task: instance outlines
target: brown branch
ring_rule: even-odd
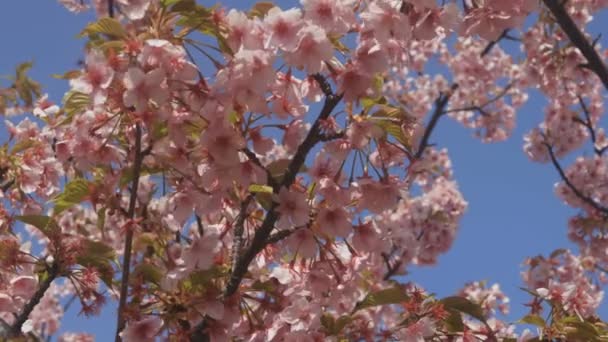
[[[576,196],[596,210],[600,212],[605,216],[608,216],[608,208],[607,208],[596,202],[591,198],[580,191],[570,180],[565,173],[559,162],[556,157],[554,152],[552,146],[547,143],[544,143],[549,153],[552,162],[554,166],[558,172],[561,178],[567,186]]]
[[[40,286],[29,301],[24,307],[22,312],[16,317],[15,321],[10,328],[9,335],[11,337],[16,337],[20,336],[23,325],[27,320],[29,316],[36,306],[38,305],[53,281],[59,276],[59,266],[57,263],[53,263],[48,270],[48,275],[46,279],[40,284]]]
[[[445,113],[449,113],[465,111],[477,111],[484,115],[488,115],[484,108],[492,104],[507,95],[508,91],[512,88],[513,84],[511,83],[505,87],[496,95],[492,98],[487,100],[487,101],[480,105],[473,105],[466,107],[459,108],[446,110]]]
[[[243,246],[244,240],[243,241],[244,225],[246,220],[248,216],[247,210],[254,196],[250,194],[241,204],[240,212],[239,212],[234,229],[234,236],[232,250],[232,265],[235,265],[238,261]]]
[[[264,166],[256,155],[255,153],[247,148],[244,148],[240,150],[247,156],[249,160],[262,169],[266,173],[267,179],[267,183],[274,189],[277,185],[276,181],[269,170],[265,167]]]
[[[249,265],[258,253],[266,246],[266,242],[272,231],[279,215],[276,211],[277,203],[273,202],[261,226],[255,233],[250,245],[234,267],[229,282],[223,295],[230,296],[235,293],[243,277],[247,271]],[[331,95],[326,97],[324,105],[319,116],[314,123],[304,141],[298,148],[287,169],[282,182],[273,188],[274,193],[278,193],[281,187],[289,187],[295,180],[297,173],[301,168],[305,161],[306,157],[312,148],[321,140],[320,129],[320,122],[328,117],[340,101],[342,96]]]
[[[111,18],[115,17],[114,16],[114,0],[108,0],[108,16]]]
[[[552,13],[556,21],[568,37],[573,45],[575,45],[587,60],[587,64],[584,66],[594,72],[600,79],[607,90],[608,88],[608,70],[602,59],[594,48],[594,44],[590,43],[581,30],[577,26],[565,9],[561,0],[543,0],[544,3]]]
[[[313,76],[320,86],[322,90],[326,95],[324,104],[319,115],[313,124],[305,140],[301,143],[287,168],[284,177],[280,184],[273,185],[273,192],[278,193],[282,187],[288,187],[292,185],[307,156],[312,148],[323,139],[321,132],[321,122],[327,119],[338,104],[342,100],[342,95],[334,95],[329,84],[323,76],[317,74]],[[229,297],[237,291],[243,278],[247,272],[249,266],[258,253],[266,247],[275,224],[279,217],[279,215],[276,211],[278,205],[274,200],[261,225],[256,231],[249,245],[238,258],[237,262],[233,265],[229,280],[223,294],[224,298]],[[203,332],[206,328],[208,324],[207,319],[203,319],[203,321],[196,326],[190,336],[190,341],[198,341],[205,340],[208,336]]]
[[[596,144],[597,144],[597,135],[592,123],[590,113],[587,106],[580,95],[578,97],[579,103],[583,111],[585,117],[585,121],[577,117],[573,120],[579,123],[586,127],[589,132],[591,140],[593,145],[594,151],[598,156],[602,156],[608,147],[598,148]]]
[[[121,280],[121,285],[115,341],[118,342],[122,341],[120,334],[125,327],[126,321],[124,314],[127,303],[129,283],[131,257],[133,238],[133,228],[127,227],[123,255],[123,276]],[[131,188],[129,204],[127,215],[128,220],[133,220],[135,216],[135,212],[136,206],[139,181],[143,160],[145,156],[145,152],[149,152],[149,149],[145,151],[141,151],[142,129],[138,122],[135,126],[135,158],[133,168],[133,178]]]
[[[415,159],[420,159],[425,150],[429,144],[429,140],[439,120],[442,116],[446,114],[445,109],[454,91],[458,88],[458,84],[453,84],[449,92],[440,95],[435,102],[435,109],[429,122],[424,133],[420,144],[417,151],[414,156]]]
[[[512,38],[508,35],[509,29],[505,29],[497,39],[490,42],[489,42],[479,56],[483,57],[490,53],[494,46],[499,43],[502,39],[508,38]]]

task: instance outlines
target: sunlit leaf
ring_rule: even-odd
[[[518,321],[521,323],[528,324],[529,324],[541,327],[545,327],[547,325],[546,324],[545,320],[541,317],[537,315],[535,315],[529,314],[531,315],[527,315]]]
[[[457,296],[453,296],[444,298],[440,301],[446,309],[450,309],[458,311],[466,314],[483,322],[485,322],[485,317],[482,308],[478,305],[463,297]]]
[[[87,94],[75,91],[70,91],[63,97],[64,110],[69,119],[76,114],[84,112],[90,104],[90,98]]]
[[[138,264],[135,268],[133,272],[133,280],[138,278],[142,278],[146,283],[150,283],[159,284],[163,278],[165,271],[157,266],[150,264]]]
[[[103,34],[110,37],[117,38],[123,38],[127,36],[126,30],[124,29],[119,21],[113,18],[108,17],[104,17],[95,22],[90,24],[81,32],[80,36],[95,34]]]
[[[53,232],[59,229],[54,219],[48,216],[40,215],[26,215],[22,216],[15,216],[14,218],[19,221],[30,225],[35,227],[45,235],[45,236],[50,237]]]
[[[354,311],[365,309],[371,307],[390,304],[397,304],[405,301],[409,298],[403,288],[397,286],[397,287],[390,288],[370,293],[361,301],[356,304]]]
[[[81,76],[82,72],[79,70],[70,70],[72,71],[68,71],[61,75],[59,74],[53,74],[52,77],[58,79],[64,79],[68,80],[77,78]]]
[[[249,192],[254,193],[273,193],[273,188],[269,186],[265,185],[257,184],[253,184],[249,186]]]
[[[267,14],[269,10],[276,6],[274,3],[270,2],[263,1],[255,4],[249,12],[249,17],[258,17],[262,18]]]
[[[54,214],[57,215],[63,211],[81,202],[89,195],[91,183],[83,178],[76,178],[65,185],[64,191],[53,199],[54,205]]]

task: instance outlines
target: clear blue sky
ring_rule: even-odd
[[[511,314],[508,318],[514,322],[526,312],[523,304],[530,299],[519,287],[522,283],[520,278],[521,264],[527,256],[546,254],[557,248],[575,248],[566,238],[567,220],[574,212],[553,195],[553,187],[559,176],[551,166],[531,163],[522,151],[523,135],[543,119],[544,100],[531,93],[531,99],[518,114],[517,127],[511,139],[504,143],[485,145],[472,137],[472,132],[447,119],[442,120],[432,139],[439,146],[448,148],[453,162],[455,176],[470,207],[462,221],[459,234],[451,251],[443,256],[436,267],[413,269],[407,278],[420,283],[429,291],[443,296],[452,294],[467,281],[486,280],[491,283],[498,282],[511,300]],[[0,74],[10,73],[18,63],[28,60],[36,62],[31,76],[44,85],[52,100],[59,102],[67,87],[67,81],[53,79],[49,76],[77,68],[77,61],[82,58],[82,41],[75,37],[88,21],[94,20],[91,13],[76,16],[69,13],[54,0],[5,0],[0,15],[0,41],[3,47],[0,56]],[[74,305],[64,320],[62,330],[94,332],[99,341],[112,340],[114,331],[116,313],[107,309],[100,317],[87,320],[76,316],[79,310],[78,305]],[[247,7],[256,2],[249,0],[222,1],[226,7]],[[277,3],[285,9],[298,2],[281,0]],[[608,319],[608,308],[604,304],[599,310],[604,319]],[[595,28],[601,28],[601,24],[595,24]],[[206,4],[213,4],[208,1],[200,1]]]

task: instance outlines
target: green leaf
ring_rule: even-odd
[[[251,289],[258,291],[262,291],[267,293],[271,293],[275,292],[277,288],[275,283],[273,281],[269,280],[262,282],[259,280],[257,280],[251,285]]]
[[[444,321],[445,324],[449,332],[455,333],[456,332],[461,332],[464,330],[465,326],[463,322],[462,316],[459,311],[453,310],[449,310],[450,314]]]
[[[350,52],[349,48],[340,40],[341,36],[329,35],[328,38],[336,50],[342,53],[346,54]]]
[[[76,114],[84,112],[88,107],[90,103],[89,95],[80,92],[74,91],[70,91],[64,96],[63,100],[64,106],[64,110],[70,119]]]
[[[596,341],[600,341],[600,336],[598,331],[596,327],[592,324],[588,322],[582,322],[573,322],[567,325],[575,329],[575,330],[567,333],[568,341],[587,341],[591,342]]]
[[[276,7],[275,3],[262,1],[255,4],[249,12],[248,16],[252,18],[255,17],[263,18],[268,12],[271,8]]]
[[[54,215],[57,215],[67,209],[83,201],[89,194],[90,189],[89,188],[91,184],[90,182],[82,178],[77,178],[65,185],[64,192],[55,197],[52,201],[55,203],[54,210]]]
[[[568,250],[566,249],[557,249],[550,254],[550,258],[555,258],[559,256],[568,252]]]
[[[103,243],[98,241],[89,240],[85,240],[83,249],[83,253],[89,256],[99,258],[103,258],[107,259],[112,260],[117,257],[114,248]]]
[[[165,8],[169,7],[179,2],[183,2],[185,0],[161,0],[161,6],[163,6]]]
[[[52,77],[58,79],[64,79],[69,80],[74,79],[80,77],[80,75],[83,73],[79,70],[72,70],[66,72],[62,75],[58,74],[53,74]]]
[[[33,62],[24,62],[20,64],[19,64],[16,69],[16,79],[19,80],[23,80],[27,78],[26,74],[33,66]]]
[[[249,186],[249,192],[254,193],[265,193],[272,194],[273,192],[273,188],[267,185],[255,184],[253,184]]]
[[[102,233],[105,232],[105,224],[106,214],[107,208],[103,207],[97,211],[97,227]]]
[[[331,314],[326,313],[321,316],[320,320],[322,325],[329,336],[334,336],[339,335],[346,325],[352,322],[352,317],[346,315],[340,317],[337,321]]]
[[[22,140],[13,145],[12,149],[10,153],[13,154],[19,153],[37,145],[38,144],[38,140],[30,139],[26,139],[28,140]]]
[[[376,103],[379,107],[377,111],[372,114],[373,117],[381,118],[385,118],[402,119],[406,118],[409,116],[406,110],[402,109],[404,108],[378,103]],[[381,96],[380,100],[384,98]]]
[[[174,12],[194,12],[197,6],[195,0],[170,0],[168,1],[164,1],[168,3],[169,4],[165,7],[173,5],[173,7],[171,7],[171,11]]]
[[[112,266],[112,261],[116,259],[115,249],[99,241],[85,240],[82,251],[76,258],[76,262],[84,267],[93,267],[99,272],[101,280],[109,287],[111,287],[113,278],[114,270]]]
[[[48,216],[40,215],[27,215],[25,216],[15,216],[14,218],[17,220],[35,227],[48,237],[50,237],[51,233],[59,229],[59,228],[54,219]]]
[[[545,327],[546,323],[544,319],[538,315],[534,315],[530,314],[531,315],[527,315],[518,321],[521,323],[534,325],[540,327]]]
[[[132,280],[141,277],[145,282],[150,283],[159,284],[162,279],[165,272],[157,266],[150,264],[140,264],[135,267]]]
[[[444,306],[447,309],[455,310],[466,314],[483,322],[485,322],[485,317],[482,308],[478,305],[463,297],[457,296],[453,296],[444,298],[440,301]]]
[[[361,105],[363,108],[365,113],[366,113],[375,105],[386,105],[387,101],[385,97],[381,96],[377,98],[375,98],[365,97],[361,99]]]
[[[208,286],[209,282],[215,279],[225,277],[228,273],[227,268],[215,266],[207,270],[203,270],[195,271],[190,274],[189,280],[191,285],[195,287],[202,286]]]
[[[361,301],[356,304],[354,311],[365,309],[371,307],[390,304],[397,304],[405,301],[409,298],[403,288],[397,286],[397,287],[390,288],[370,293]]]
[[[81,32],[80,36],[90,35],[97,34],[103,34],[110,37],[119,38],[126,38],[127,34],[126,30],[122,26],[120,22],[113,18],[105,17],[100,19],[96,22],[90,24]]]
[[[267,167],[274,179],[275,178],[280,178],[284,175],[287,170],[288,166],[290,165],[291,161],[290,159],[278,159],[269,164]],[[300,172],[306,172],[307,170],[306,166],[303,164],[299,171]]]

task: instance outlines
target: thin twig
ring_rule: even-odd
[[[591,198],[581,192],[570,180],[565,173],[559,162],[556,157],[554,152],[552,146],[547,143],[544,143],[549,153],[552,162],[554,166],[558,172],[561,178],[568,187],[576,196],[595,209],[600,212],[605,216],[608,216],[608,208],[605,207],[596,202]]]
[[[123,255],[123,275],[121,281],[120,297],[119,301],[117,325],[115,340],[118,342],[122,341],[120,334],[126,325],[125,312],[127,301],[129,285],[130,267],[132,249],[133,235],[134,231],[131,226],[126,229],[126,234]],[[134,220],[136,205],[140,174],[145,152],[141,150],[142,130],[138,122],[135,126],[135,158],[133,168],[133,177],[128,210],[127,215],[128,220]]]

